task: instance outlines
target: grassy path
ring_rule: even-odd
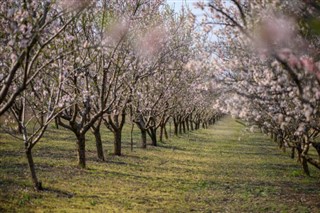
[[[52,212],[193,212],[320,212],[320,171],[312,170],[312,178],[304,177],[298,164],[279,150],[264,136],[258,133],[253,134],[246,131],[243,127],[228,116],[209,129],[197,131],[181,137],[175,137],[155,148],[151,147],[146,150],[135,148],[134,152],[129,151],[128,135],[124,135],[124,156],[118,158],[108,154],[107,162],[101,162],[95,161],[94,145],[93,137],[88,137],[88,170],[76,169],[74,137],[68,131],[51,129],[42,142],[35,149],[35,158],[38,174],[47,190],[39,193],[33,192],[30,186],[27,167],[23,154],[23,148],[22,144],[8,136],[0,133],[0,212]],[[111,141],[110,133],[104,133],[103,141]],[[106,150],[111,150],[111,142],[104,144]],[[135,137],[136,142],[139,137],[137,131]],[[124,132],[129,133],[129,127]]]

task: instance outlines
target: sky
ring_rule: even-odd
[[[194,3],[198,2],[200,0],[166,0],[169,5],[178,12],[180,11],[182,6],[184,5],[188,6],[190,10],[191,10],[194,15],[199,15],[201,14],[201,10],[197,9],[194,7]],[[207,0],[204,1],[207,2]]]
[[[198,0],[167,0],[167,3],[173,8],[176,10],[181,10],[179,9],[183,6],[181,5],[190,5],[188,6],[192,7],[192,4]]]

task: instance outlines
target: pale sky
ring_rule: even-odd
[[[175,9],[176,10],[180,10],[182,6],[183,5],[187,5],[191,8],[189,9],[193,9],[193,3],[197,2],[197,0],[167,0],[168,4],[172,6],[171,7]]]
[[[182,5],[187,5],[192,12],[196,15],[202,14],[200,13],[202,12],[198,9],[195,9],[193,4],[199,1],[200,0],[167,0],[167,3],[178,12],[179,11],[181,10]],[[206,0],[204,1],[207,2]]]

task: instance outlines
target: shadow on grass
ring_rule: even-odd
[[[159,144],[157,147],[164,149],[173,150],[171,151],[177,150],[181,151],[185,151],[188,149],[181,147],[168,144]]]
[[[279,153],[274,153],[258,152],[247,152],[231,151],[220,151],[221,154],[225,154],[240,155],[251,155],[262,156],[260,155],[265,156],[283,156]]]
[[[44,189],[42,192],[51,193],[55,194],[57,198],[71,198],[75,196],[75,194],[67,191],[64,191],[62,190],[49,187],[45,188]]]
[[[14,151],[7,150],[5,151],[6,150],[1,150],[0,152],[0,156],[5,157],[17,157],[24,156],[24,153],[21,151],[16,150]],[[1,160],[0,162],[1,164]]]

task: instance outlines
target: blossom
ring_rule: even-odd
[[[303,69],[306,71],[312,73],[316,73],[314,72],[318,71],[312,58],[311,58],[307,56],[304,56],[300,58],[300,60],[302,64]]]
[[[136,48],[140,55],[143,56],[153,56],[160,52],[161,49],[166,37],[166,30],[162,25],[154,27],[149,28],[145,34],[140,37],[139,37]]]
[[[63,9],[71,11],[76,10],[80,10],[84,8],[85,7],[89,6],[92,1],[93,0],[60,0],[58,1],[58,5],[60,5]]]
[[[129,30],[129,23],[126,19],[122,19],[122,20],[115,21],[111,24],[110,25],[105,33],[106,35],[106,37],[104,41],[103,40],[104,44],[116,44],[119,42],[128,34]]]

